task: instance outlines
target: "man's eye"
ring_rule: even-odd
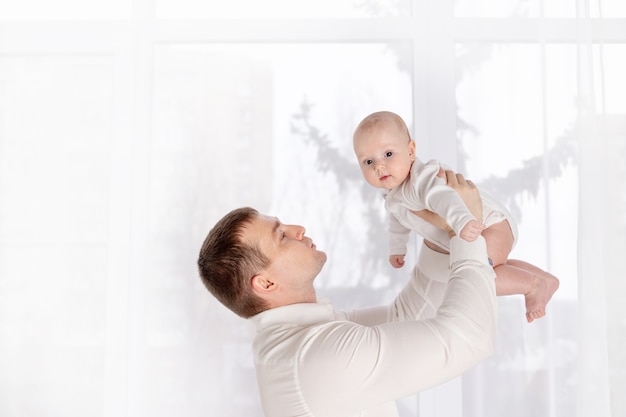
[[[286,236],[285,232],[282,232],[281,235],[281,240],[285,238]]]
[[[387,156],[385,157],[390,157],[394,154],[393,153],[392,151],[387,151],[385,155]]]

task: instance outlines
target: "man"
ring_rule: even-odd
[[[262,404],[267,417],[311,416],[318,417],[397,417],[395,400],[434,386],[455,377],[493,353],[496,316],[494,273],[489,264],[484,239],[468,242],[452,236],[449,256],[424,247],[410,280],[391,305],[346,312],[334,311],[331,305],[317,301],[313,282],[326,261],[326,254],[318,249],[301,226],[283,224],[276,218],[263,215],[250,207],[231,211],[215,225],[203,243],[198,262],[201,278],[207,287],[224,305],[256,325],[258,332],[253,344],[254,358]],[[470,209],[481,212],[480,199],[474,185],[459,175],[447,170],[447,181],[462,197]],[[441,228],[447,227],[431,213],[415,213]]]

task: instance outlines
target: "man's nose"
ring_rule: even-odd
[[[302,240],[305,234],[306,229],[302,226],[296,225],[291,225],[289,230],[289,234],[290,234],[292,238],[294,238],[298,240]]]

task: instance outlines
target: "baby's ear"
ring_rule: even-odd
[[[411,139],[409,142],[409,155],[412,161],[415,160],[415,141]]]

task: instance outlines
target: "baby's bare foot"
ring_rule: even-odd
[[[559,286],[559,280],[555,277],[549,274],[545,276],[538,276],[536,285],[529,293],[525,294],[526,316],[528,324],[541,317],[545,316],[545,309],[547,304]]]

